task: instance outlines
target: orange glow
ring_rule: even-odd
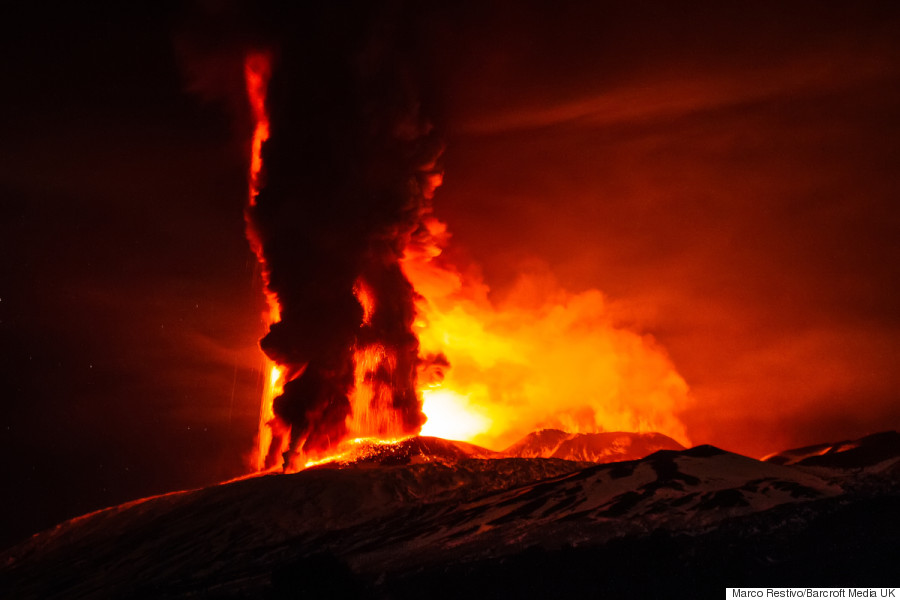
[[[265,105],[268,82],[271,74],[271,59],[267,53],[260,52],[249,54],[246,58],[244,64],[245,83],[251,110],[255,125],[252,138],[250,172],[250,193],[249,202],[250,206],[256,205],[256,199],[259,189],[259,178],[262,168],[262,146],[269,136],[269,121]]]
[[[392,353],[381,345],[372,345],[355,351],[355,385],[351,398],[351,413],[347,420],[348,433],[355,438],[402,438],[403,428],[399,415],[393,407],[392,388],[384,383],[381,378],[389,380],[397,363]]]
[[[270,361],[266,361],[271,365],[269,371],[269,377],[262,396],[259,415],[256,469],[260,471],[267,469],[266,460],[273,438],[273,428],[272,424],[275,420],[273,405],[274,399],[282,393],[284,381],[282,369]],[[280,452],[287,450],[287,439],[282,435]]]
[[[280,387],[280,382],[282,374],[281,370],[278,366],[273,366],[271,370],[270,375],[269,388],[274,390]]]
[[[271,58],[265,51],[248,54],[244,62],[244,75],[248,100],[254,125],[251,141],[251,151],[249,173],[249,191],[248,206],[255,206],[259,189],[263,165],[262,146],[269,137],[269,121],[265,105],[268,82],[271,74]],[[272,459],[266,460],[272,452],[273,438],[277,432],[280,439],[279,453],[285,451],[289,442],[289,432],[277,425],[273,405],[274,399],[282,393],[285,373],[274,362],[266,358],[263,372],[268,373],[268,379],[264,386],[260,404],[255,463],[256,470],[261,471],[273,466]],[[263,278],[268,309],[263,316],[264,325],[268,326],[280,320],[280,307],[276,297],[268,288],[268,274],[263,268]],[[260,245],[252,229],[248,229],[248,237],[260,263],[264,266]]]
[[[418,294],[413,331],[419,339],[420,367],[418,389],[427,419],[421,434],[470,442],[498,450],[539,428],[553,427],[573,432],[622,431],[657,431],[690,445],[677,413],[689,403],[688,388],[663,351],[649,338],[614,324],[603,295],[596,289],[574,294],[563,291],[547,278],[522,278],[514,292],[501,302],[489,297],[487,285],[475,278],[465,276],[442,261],[441,250],[450,237],[446,226],[425,209],[420,219],[424,227],[407,243],[401,263],[404,272]],[[348,437],[389,444],[406,436],[401,415],[394,407],[394,377],[398,361],[397,349],[360,341],[354,351],[354,387],[350,395],[351,412],[346,421]],[[264,174],[263,147],[270,133],[265,101],[271,61],[265,52],[249,55],[244,63],[247,92],[254,123],[249,174],[249,207],[254,207]],[[300,376],[267,361],[268,380],[261,400],[256,466],[259,471],[277,466],[290,445],[290,429],[274,415],[273,402],[282,392],[285,381]],[[352,288],[362,310],[360,328],[371,328],[379,308],[369,284],[360,277]],[[322,455],[296,455],[284,469],[292,471],[337,459],[352,451],[353,442],[344,442]],[[261,263],[269,308],[264,317],[267,326],[280,320],[278,299],[269,291],[266,264],[251,224],[247,234]],[[430,200],[443,179],[435,164],[423,165],[418,178],[422,195]]]
[[[361,439],[375,439],[385,443],[402,438],[403,426],[400,416],[393,406],[391,379],[396,366],[396,358],[392,350],[379,345],[370,345],[355,349],[355,385],[350,398],[352,411],[347,420],[348,435]],[[254,124],[250,151],[248,207],[255,207],[264,173],[263,148],[270,135],[270,124],[266,108],[267,87],[271,73],[271,56],[265,52],[256,52],[245,56],[244,75],[248,101]],[[255,464],[256,471],[263,471],[281,466],[282,457],[290,448],[290,426],[281,422],[274,413],[274,400],[282,394],[285,381],[301,376],[303,371],[289,372],[272,361],[266,358],[264,370],[268,375],[268,380],[264,386],[260,405]],[[269,275],[257,234],[248,218],[248,238],[261,266],[268,308],[262,319],[266,326],[279,322],[281,310],[277,297],[269,288]],[[370,326],[376,308],[375,297],[367,283],[359,278],[354,287],[354,292],[363,310],[362,327]],[[345,452],[344,444],[323,456],[295,456],[283,469],[291,471],[336,459]],[[440,185],[437,180],[431,184]]]
[[[375,310],[375,301],[374,296],[371,290],[364,280],[358,279],[355,283],[353,290],[363,310],[363,317],[362,326],[370,325],[373,314]]]
[[[428,420],[421,430],[421,435],[437,437],[453,440],[469,440],[486,433],[490,430],[493,424],[490,418],[486,417],[474,406],[470,402],[468,397],[461,395],[450,389],[424,389],[423,393],[423,411],[428,416]]]
[[[391,380],[396,367],[396,357],[393,350],[377,343],[357,348],[354,353],[354,388],[350,398],[351,404],[351,412],[346,421],[348,434],[354,438],[398,439],[403,437],[403,423],[393,404]],[[361,278],[354,284],[354,292],[363,310],[362,328],[371,324],[372,316],[376,308],[374,296],[368,284]]]
[[[306,460],[302,465],[303,469],[330,463],[353,460],[366,457],[366,447],[373,449],[399,443],[409,438],[410,436],[403,437],[382,439],[384,438],[359,437],[344,441],[337,449],[324,456]]]
[[[559,289],[550,278],[522,277],[514,291],[503,302],[489,299],[487,286],[440,263],[441,244],[447,237],[445,225],[432,218],[426,221],[428,233],[407,248],[402,268],[420,295],[414,332],[419,336],[421,356],[443,354],[449,362],[438,381],[423,379],[424,413],[430,418],[422,430],[425,434],[462,440],[499,450],[538,428],[553,427],[573,432],[623,431],[659,431],[688,446],[689,441],[677,413],[689,403],[688,388],[661,348],[651,339],[615,325],[609,315],[603,295],[594,289],[574,295]]]

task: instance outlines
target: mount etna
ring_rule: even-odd
[[[890,431],[855,440],[786,451],[760,461],[707,445],[686,449],[669,449],[675,442],[654,434],[573,434],[548,429],[530,435],[503,453],[438,438],[416,437],[394,444],[360,441],[337,460],[295,473],[260,475],[197,490],[170,493],[115,506],[67,521],[6,551],[2,557],[2,596],[14,598],[103,598],[107,597],[204,598],[370,597],[375,598],[543,597],[631,593],[647,596],[688,597],[729,586],[896,585],[900,529],[900,434]],[[653,452],[635,459],[637,450]]]

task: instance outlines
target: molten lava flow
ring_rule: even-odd
[[[348,435],[355,439],[402,439],[407,437],[402,420],[393,407],[393,381],[397,364],[397,358],[394,350],[380,343],[360,343],[354,352],[354,387],[351,396],[351,411],[346,420]],[[372,289],[361,277],[354,286],[354,292],[363,310],[361,329],[365,330],[372,327],[373,316],[376,312],[377,307]]]
[[[396,365],[396,359],[392,350],[378,343],[357,346],[354,352],[354,387],[351,397],[351,413],[346,420],[348,434],[355,438],[370,438],[403,437],[403,426],[392,406],[393,397],[390,385]],[[365,329],[372,326],[373,315],[376,310],[375,297],[371,287],[360,277],[354,285],[354,293],[363,311],[361,328]]]
[[[354,378],[354,389],[351,399],[352,410],[347,419],[348,433],[355,438],[394,438],[403,437],[403,425],[392,406],[393,398],[390,383],[396,363],[395,359],[390,351],[381,345],[372,345],[357,350],[354,354],[355,369]]]
[[[560,290],[550,278],[524,277],[504,301],[492,301],[482,281],[466,277],[442,261],[441,249],[448,239],[445,225],[433,218],[425,218],[427,228],[407,250],[402,267],[419,294],[416,328],[423,357],[439,356],[443,359],[436,375],[427,376],[428,360],[419,367],[427,418],[423,434],[467,441],[498,450],[539,428],[560,428],[571,432],[626,431],[658,431],[688,445],[689,441],[676,413],[689,403],[687,386],[664,353],[651,339],[614,325],[601,293],[595,290],[574,294]]]

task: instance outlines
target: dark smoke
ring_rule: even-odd
[[[287,369],[289,380],[274,405],[276,416],[291,427],[291,450],[308,452],[328,449],[345,437],[354,377],[354,348],[377,343],[391,350],[396,360],[393,372],[376,372],[373,384],[388,387],[406,432],[415,433],[425,420],[416,391],[418,342],[412,330],[415,292],[398,264],[408,240],[421,228],[421,216],[428,211],[433,188],[431,181],[442,146],[420,107],[412,49],[417,34],[414,21],[401,4],[360,3],[352,6],[336,3],[297,16],[298,28],[283,30],[272,50],[273,63],[266,104],[270,123],[270,137],[262,148],[263,170],[256,206],[247,209],[250,234],[260,243],[270,290],[279,298],[281,318],[261,341],[263,352]],[[363,326],[363,311],[353,289],[361,278],[371,291],[376,306],[369,325]]]

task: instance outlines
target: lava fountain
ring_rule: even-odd
[[[246,89],[255,122],[250,165],[250,197],[246,211],[248,237],[261,265],[269,305],[268,332],[259,344],[270,361],[270,380],[262,400],[256,468],[282,467],[291,471],[337,451],[344,439],[367,437],[394,439],[416,434],[425,420],[416,381],[420,362],[417,336],[413,332],[415,293],[400,265],[407,242],[420,227],[440,178],[438,160],[443,149],[430,124],[422,117],[399,52],[380,36],[361,42],[356,39],[332,46],[337,56],[312,58],[301,42],[280,46],[278,53],[252,53],[245,60]],[[352,48],[367,61],[349,61],[346,48]],[[313,91],[300,84],[315,81]]]
[[[263,267],[265,263],[261,242],[254,233],[249,215],[251,210],[256,206],[260,187],[260,176],[262,168],[262,146],[269,137],[269,122],[265,104],[268,82],[271,75],[271,56],[265,52],[254,52],[246,56],[244,62],[244,77],[247,95],[254,124],[251,145],[249,177],[249,193],[247,215],[247,234],[252,248]],[[284,453],[287,449],[284,427],[276,420],[273,407],[274,399],[283,392],[283,370],[267,357],[265,368],[267,375],[260,407],[255,460],[255,467],[259,472],[276,461],[270,453]],[[263,270],[264,287],[268,309],[264,315],[264,320],[267,327],[280,320],[280,310],[277,298],[268,288],[268,272]],[[277,427],[280,444],[272,445],[273,433]]]

